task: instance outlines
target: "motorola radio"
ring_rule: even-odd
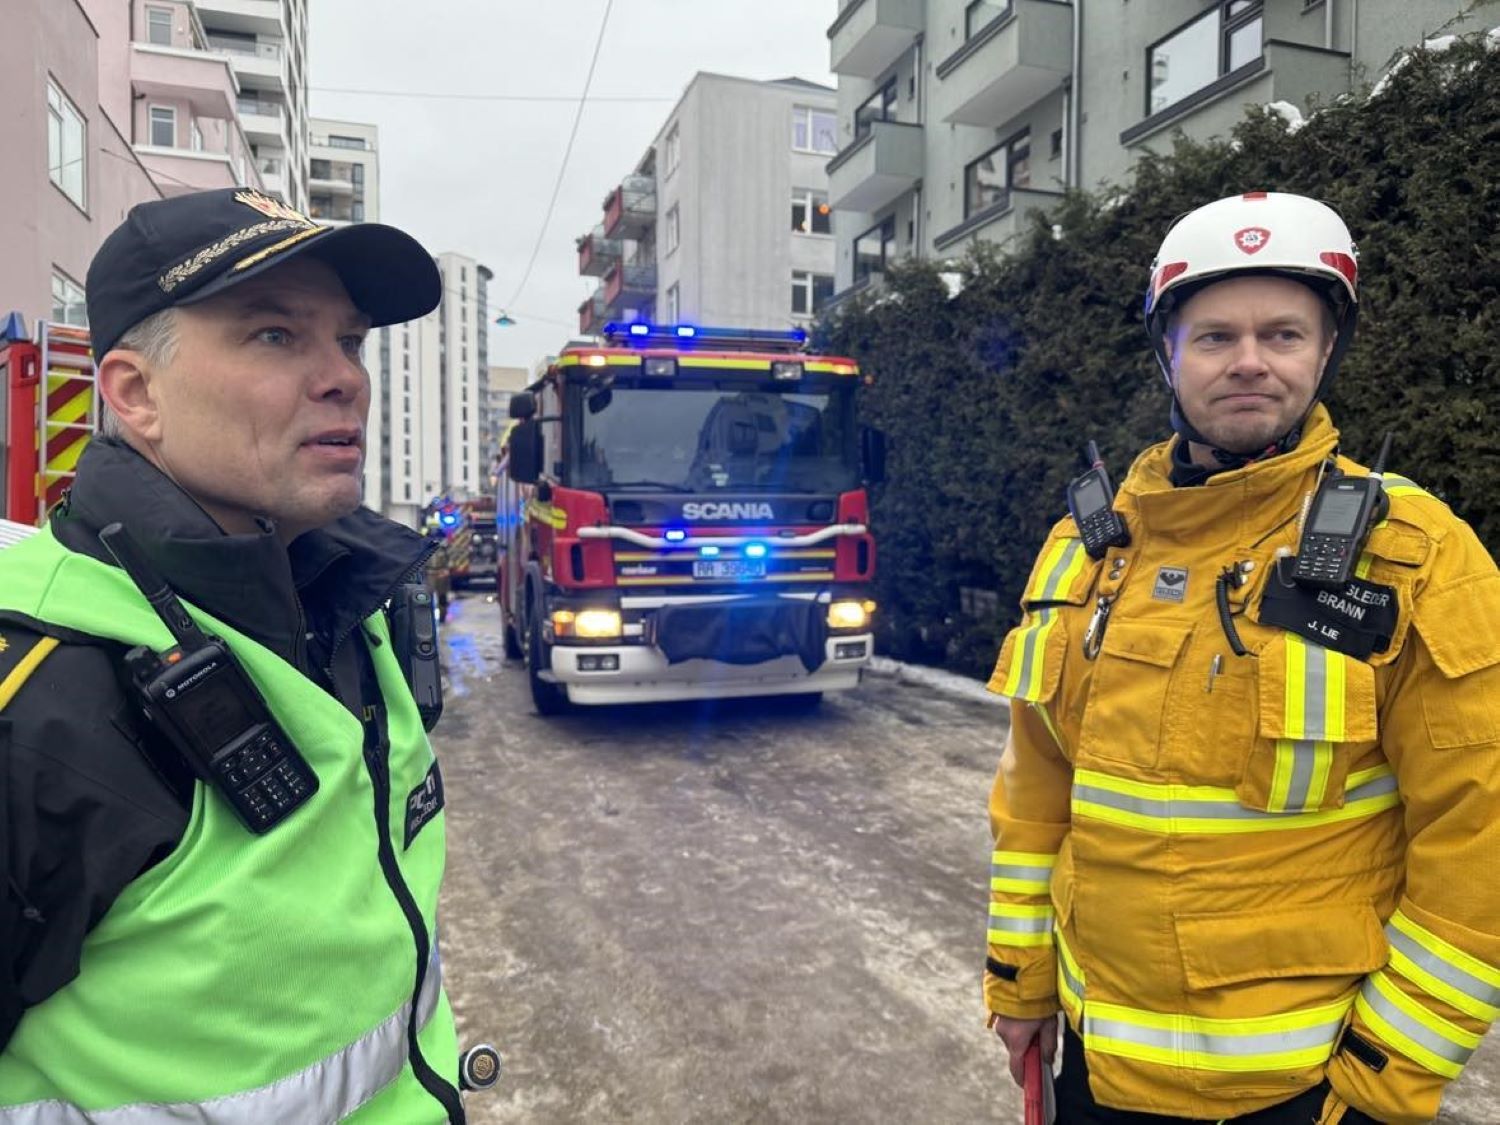
[[[431,590],[423,584],[412,583],[398,586],[391,599],[389,607],[392,647],[404,665],[408,685],[414,698],[425,730],[432,731],[441,716],[443,703],[437,647],[436,601]]]
[[[1383,490],[1384,465],[1392,445],[1392,434],[1387,432],[1375,464],[1366,477],[1343,476],[1336,468],[1322,476],[1312,500],[1301,535],[1291,579],[1299,585],[1321,589],[1342,589],[1348,583],[1371,528],[1385,516],[1390,504]]]
[[[1068,484],[1067,493],[1069,510],[1079,529],[1086,553],[1093,559],[1101,559],[1109,548],[1127,546],[1131,539],[1122,517],[1113,509],[1114,494],[1095,442],[1090,440],[1087,447],[1087,455],[1091,468]]]
[[[150,603],[173,637],[175,646],[160,654],[143,645],[130,649],[125,658],[145,719],[179,752],[196,775],[221,793],[247,828],[258,835],[268,833],[308,801],[319,786],[315,773],[271,714],[256,688],[223,641],[202,632],[161,575],[154,569],[123,525],[116,521],[100,532],[101,541]]]

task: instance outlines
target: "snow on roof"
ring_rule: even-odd
[[[1294,104],[1281,100],[1265,104],[1265,109],[1280,116],[1286,123],[1288,132],[1294,133],[1305,126],[1307,122],[1300,110]]]

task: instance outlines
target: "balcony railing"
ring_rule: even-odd
[[[578,259],[578,271],[580,275],[602,277],[616,264],[623,259],[623,243],[619,240],[609,239],[604,237],[602,224],[589,234],[577,239]]]
[[[581,335],[597,335],[607,321],[608,313],[602,291],[597,291],[579,305],[579,330]]]
[[[253,43],[243,40],[222,38],[209,35],[208,40],[210,49],[239,56],[260,58],[279,61],[283,55],[283,46],[279,43],[258,41]]]
[[[637,265],[618,263],[605,275],[603,288],[605,303],[611,306],[634,307],[643,301],[655,298],[657,272],[654,264],[643,264]]]
[[[656,224],[656,186],[654,177],[637,175],[628,177],[605,199],[603,228],[606,238],[642,240]]]

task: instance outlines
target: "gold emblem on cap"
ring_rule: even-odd
[[[2,654],[9,649],[9,641],[2,635],[0,635],[0,654]]]
[[[297,222],[307,227],[313,227],[317,225],[313,220],[280,200],[251,189],[247,189],[236,193],[233,198],[237,201],[259,212],[269,218]]]

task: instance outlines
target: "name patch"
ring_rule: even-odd
[[[440,770],[435,759],[421,784],[414,788],[408,796],[406,803],[404,848],[409,848],[420,830],[444,808],[444,791]]]
[[[1340,590],[1326,590],[1301,587],[1283,577],[1286,572],[1279,565],[1266,584],[1259,608],[1260,623],[1281,627],[1327,648],[1361,659],[1388,649],[1398,621],[1398,605],[1394,588],[1353,578]]]

